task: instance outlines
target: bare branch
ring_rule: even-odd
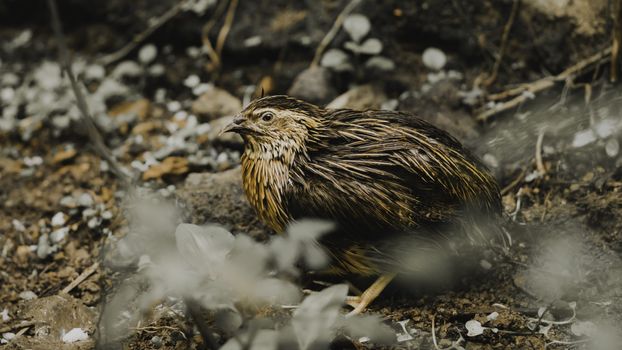
[[[127,44],[117,51],[106,55],[99,59],[99,63],[105,66],[115,62],[125,57],[141,43],[154,32],[161,27],[167,22],[181,12],[181,10],[186,1],[181,1],[178,3],[152,22],[145,30],[134,37],[132,41]]]
[[[118,162],[105,144],[101,135],[97,128],[88,108],[85,97],[82,92],[74,75],[72,69],[69,55],[62,29],[59,15],[55,0],[48,0],[48,4],[51,12],[52,23],[58,47],[59,62],[63,70],[67,75],[70,81],[72,89],[75,95],[78,107],[82,115],[82,121],[86,129],[89,138],[96,153],[108,162],[113,172],[125,185],[129,185],[132,181],[131,173]]]
[[[351,0],[344,8],[340,13],[333,24],[331,28],[326,34],[320,43],[317,48],[313,59],[310,65],[312,68],[318,65],[323,54],[326,49],[331,42],[339,31],[345,19],[350,13],[353,9],[361,3],[361,0]]]

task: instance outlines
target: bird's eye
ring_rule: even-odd
[[[274,117],[274,114],[271,112],[264,112],[261,117],[262,121],[267,122],[271,121]]]

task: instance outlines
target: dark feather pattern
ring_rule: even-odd
[[[391,253],[383,250],[392,240],[410,236],[435,244],[443,234],[440,228],[450,225],[467,226],[474,223],[476,217],[498,218],[502,211],[498,185],[482,164],[447,133],[411,115],[388,111],[327,110],[286,96],[270,96],[253,101],[241,114],[240,132],[245,140],[245,151],[242,157],[243,183],[248,198],[262,220],[281,233],[289,222],[306,217],[322,218],[336,222],[338,229],[322,242],[334,257],[334,272],[374,275],[387,270],[382,262],[390,259]],[[475,243],[483,243],[489,237],[477,234],[468,238]]]

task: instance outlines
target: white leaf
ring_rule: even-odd
[[[348,286],[344,284],[338,284],[325,289],[318,293],[312,294],[306,297],[299,307],[294,313],[292,320],[292,325],[295,331],[297,340],[301,350],[306,350],[312,347],[327,345],[333,337],[335,325],[340,315],[340,309],[347,295]]]
[[[382,50],[383,46],[379,39],[371,38],[366,40],[361,44],[351,41],[346,42],[344,45],[345,48],[353,52],[358,54],[375,55],[379,54]]]
[[[203,226],[203,227],[191,224],[180,224],[175,231],[176,242],[178,250],[182,256],[190,266],[204,266],[208,273],[213,271],[224,262],[226,257],[233,247],[234,242],[234,238],[232,234],[223,228],[215,225]]]
[[[366,16],[359,14],[350,14],[344,21],[343,26],[345,30],[355,42],[359,42],[366,35],[367,35],[371,27],[371,24],[369,20]]]
[[[329,49],[322,57],[320,64],[321,66],[331,68],[335,70],[340,71],[348,70],[351,66],[349,62],[349,56],[341,50],[337,49]]]
[[[484,328],[479,321],[475,320],[470,320],[465,323],[465,327],[468,331],[467,336],[473,337],[476,336],[483,334]]]
[[[391,59],[381,56],[375,56],[371,58],[365,63],[366,67],[371,68],[375,68],[380,70],[387,71],[394,70],[395,68],[395,64]]]

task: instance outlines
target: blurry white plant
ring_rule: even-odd
[[[371,28],[371,24],[368,18],[361,14],[350,14],[345,19],[343,23],[343,28],[349,36],[351,40],[345,42],[343,48],[357,57],[361,55],[370,56],[364,64],[366,68],[386,71],[393,70],[395,66],[394,62],[388,58],[380,55],[383,49],[383,44],[378,38],[368,38],[363,40],[369,33]],[[334,48],[326,51],[321,60],[320,64],[325,67],[338,71],[350,71],[355,69],[352,63],[352,56],[340,49]]]
[[[320,221],[302,221],[290,226],[287,235],[274,237],[268,243],[260,243],[245,235],[234,236],[222,227],[215,225],[178,224],[179,216],[173,205],[145,201],[131,207],[131,231],[115,246],[114,266],[125,268],[136,264],[136,258],[140,257],[137,272],[123,281],[107,304],[102,317],[103,342],[118,340],[128,335],[126,331],[139,321],[142,313],[167,300],[179,304],[185,299],[213,312],[217,327],[228,335],[237,333],[236,337],[225,345],[226,349],[248,348],[253,349],[264,349],[284,341],[296,342],[301,349],[325,348],[339,331],[358,337],[365,336],[378,343],[389,343],[395,340],[395,333],[375,317],[346,319],[341,311],[348,289],[346,285],[337,285],[307,296],[294,313],[290,325],[275,331],[273,326],[252,330],[243,326],[243,318],[238,309],[241,305],[274,306],[299,304],[302,299],[301,289],[288,279],[300,274],[299,263],[317,270],[326,266],[328,258],[317,242],[321,235],[333,228],[332,224]]]

